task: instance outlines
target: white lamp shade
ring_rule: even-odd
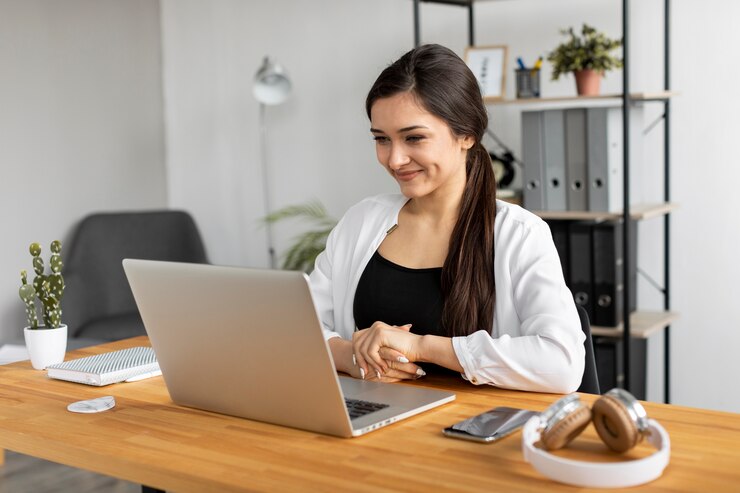
[[[262,65],[255,76],[255,81],[253,89],[253,93],[256,99],[261,103],[268,105],[277,105],[283,103],[287,98],[291,91],[292,85],[285,70],[278,64],[271,62],[266,56],[263,61]]]

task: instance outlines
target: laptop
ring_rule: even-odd
[[[301,272],[256,269],[145,260],[124,259],[123,266],[169,393],[174,402],[184,406],[342,437],[358,436],[454,400],[455,393],[412,386],[367,381],[338,375],[323,334],[306,275]]]

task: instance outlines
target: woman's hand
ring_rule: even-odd
[[[386,360],[385,364],[390,369],[384,374],[379,374],[374,371],[369,371],[367,365],[364,369],[358,365],[354,353],[353,342],[336,337],[328,341],[336,369],[341,372],[348,374],[354,378],[386,382],[395,382],[401,380],[416,379],[426,374],[417,365],[410,363],[406,357],[396,351],[389,348],[382,348],[380,354]]]
[[[421,368],[410,362],[420,359],[418,348],[421,336],[409,332],[410,324],[398,327],[379,322],[375,322],[370,328],[353,333],[353,354],[356,365],[365,377],[374,376],[379,379],[388,378],[400,379],[405,378],[417,378],[425,374]]]

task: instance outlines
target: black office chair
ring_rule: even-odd
[[[199,263],[206,263],[207,259],[202,241],[195,222],[187,212],[164,210],[114,213],[98,213],[88,216],[81,221],[64,251],[65,259],[64,273],[66,286],[63,302],[63,319],[69,330],[69,349],[146,334],[122,266],[122,258],[132,258]]]
[[[592,338],[589,319],[586,311],[582,306],[576,305],[580,320],[582,329],[586,337],[584,342],[585,350],[585,361],[584,372],[581,384],[577,391],[587,393],[600,395],[600,390],[596,365]]]

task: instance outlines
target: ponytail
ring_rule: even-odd
[[[493,320],[493,310],[495,301],[494,262],[494,229],[496,209],[496,185],[489,154],[478,140],[468,152],[466,167],[467,171],[467,179],[460,206],[459,216],[451,236],[447,258],[443,267],[441,284],[444,302],[442,313],[441,325],[450,337],[468,335],[479,330],[491,331]]]

